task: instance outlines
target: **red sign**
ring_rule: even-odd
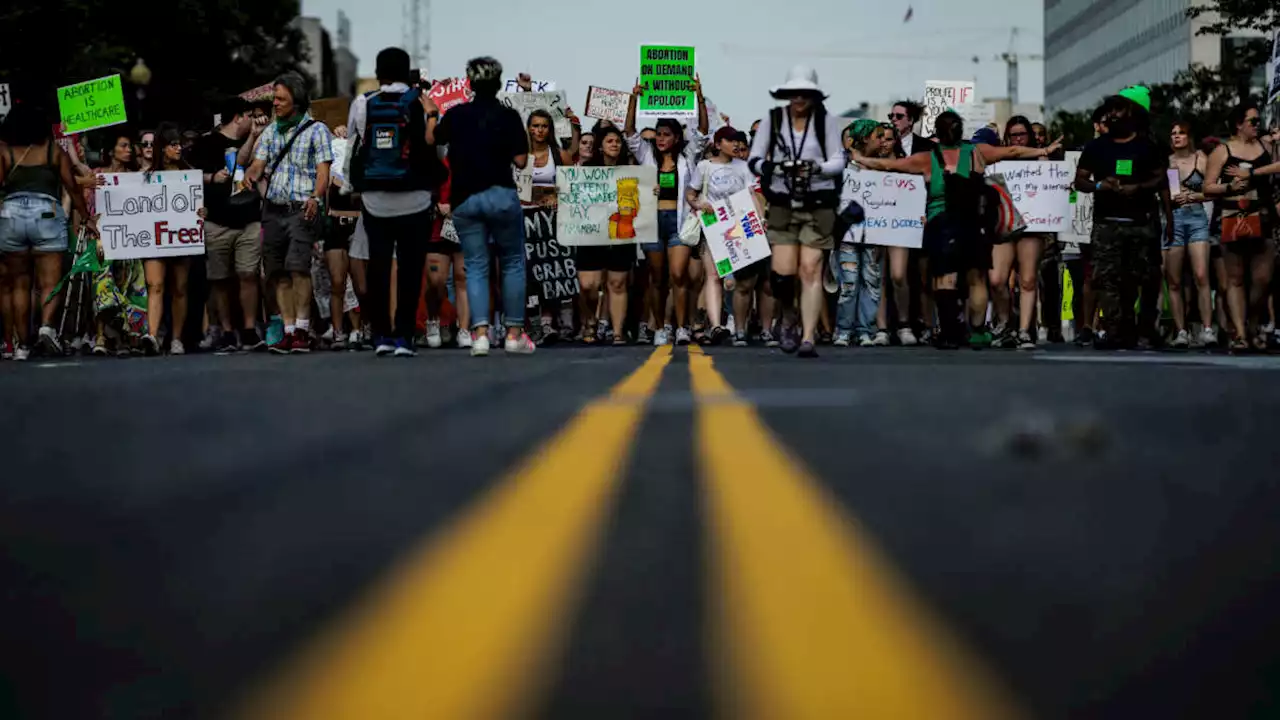
[[[454,78],[435,82],[428,94],[439,108],[442,115],[450,109],[458,105],[469,102],[473,96],[469,86],[469,80]]]

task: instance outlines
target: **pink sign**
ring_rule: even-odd
[[[452,108],[458,105],[469,102],[472,98],[472,93],[469,86],[469,80],[455,78],[435,82],[428,94],[439,108],[442,115]]]

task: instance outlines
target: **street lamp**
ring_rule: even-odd
[[[146,89],[151,80],[152,72],[146,65],[143,59],[139,56],[128,74],[128,80],[136,87],[137,109],[137,117],[135,121],[141,123],[145,116],[145,107]]]

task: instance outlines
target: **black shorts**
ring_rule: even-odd
[[[923,233],[923,248],[928,258],[930,275],[935,278],[955,273],[963,274],[971,270],[985,271],[990,269],[992,264],[991,246],[976,229],[973,233],[959,233],[955,231],[944,213],[927,222]]]
[[[426,251],[427,255],[434,254],[452,257],[453,254],[462,252],[460,244],[446,240],[435,239],[430,241],[426,245]]]
[[[742,281],[767,277],[768,274],[771,270],[771,260],[767,258],[753,263],[732,273],[732,277],[738,281]]]
[[[353,217],[329,216],[322,247],[325,252],[336,251],[348,251],[358,218]]]
[[[612,272],[626,272],[632,269],[636,262],[635,245],[631,244],[611,246],[578,246],[575,261],[578,271],[593,272],[607,271]]]

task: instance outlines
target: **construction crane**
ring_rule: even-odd
[[[1004,62],[1007,72],[1007,94],[1012,104],[1018,104],[1018,74],[1020,61],[1043,61],[1043,54],[1017,54],[1015,49],[1019,28],[1010,28],[1008,50],[998,55],[985,57],[978,54],[919,53],[881,52],[765,47],[758,47],[726,43],[721,45],[722,51],[728,55],[779,55],[794,58],[821,58],[859,60],[943,60],[966,61],[975,65],[992,62]]]
[[[429,69],[430,55],[430,0],[403,0],[402,11],[403,18],[402,31],[402,46],[409,53],[413,67],[422,70],[425,78]]]

